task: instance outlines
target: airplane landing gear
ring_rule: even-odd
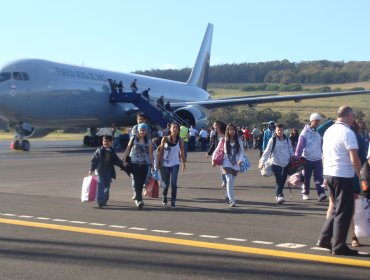
[[[30,149],[30,144],[28,140],[15,139],[15,140],[11,142],[10,147],[12,150],[16,150],[29,151]]]

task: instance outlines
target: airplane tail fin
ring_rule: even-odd
[[[209,23],[206,30],[200,49],[193,69],[187,82],[187,84],[194,85],[207,90],[208,76],[210,57],[212,39],[213,29],[213,24]]]

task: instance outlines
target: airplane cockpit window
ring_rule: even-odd
[[[0,82],[2,82],[10,79],[11,75],[11,73],[9,72],[1,72],[0,75]]]
[[[16,80],[29,80],[29,77],[27,73],[23,72],[13,72],[13,78]]]

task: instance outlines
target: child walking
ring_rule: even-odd
[[[236,131],[237,131],[236,127],[232,124],[228,124],[226,128],[225,136],[224,141],[219,142],[215,151],[212,157],[212,165],[215,166],[214,157],[218,152],[219,149],[223,149],[224,153],[222,165],[222,173],[226,176],[226,181],[227,195],[226,193],[227,200],[231,207],[235,207],[236,205],[234,194],[234,184],[236,176],[240,169],[240,165],[243,160],[243,146],[241,141],[237,135]]]
[[[114,165],[119,166],[122,170],[123,164],[115,152],[112,146],[113,139],[111,135],[103,135],[103,145],[95,151],[91,160],[91,165],[89,175],[92,175],[95,170],[97,171],[98,181],[97,179],[98,188],[97,197],[97,201],[99,208],[106,206],[109,199],[109,194],[110,186],[112,179],[116,179],[116,174],[115,170]]]

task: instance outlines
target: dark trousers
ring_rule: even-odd
[[[272,164],[272,170],[274,174],[276,181],[276,196],[281,195],[283,195],[283,191],[284,187],[287,177],[287,165],[286,167],[282,167],[277,165]]]
[[[195,149],[195,143],[196,137],[194,136],[190,136],[189,138],[188,147],[188,151],[194,151]]]
[[[132,171],[133,175],[135,192],[137,201],[142,201],[142,196],[143,186],[146,182],[146,179],[148,171],[148,164],[138,164],[132,163]]]
[[[321,159],[316,161],[312,161],[306,160],[306,163],[304,169],[304,194],[309,195],[310,189],[310,182],[312,174],[313,173],[315,187],[318,195],[325,192],[324,188],[322,187],[323,179],[323,166],[322,161]]]
[[[326,221],[321,231],[319,239],[322,243],[332,243],[332,249],[334,252],[343,249],[346,245],[346,240],[352,217],[354,204],[354,178],[345,178],[339,177],[325,176],[326,181],[327,179],[331,199],[334,201],[334,207],[330,217]]]

